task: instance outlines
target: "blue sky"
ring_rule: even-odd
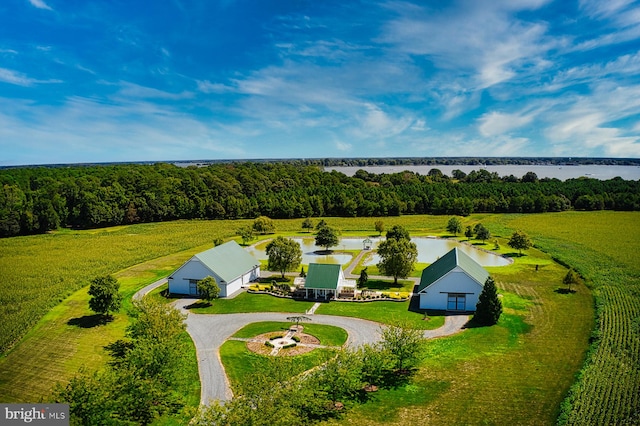
[[[122,0],[2,0],[0,6],[0,165],[91,162],[211,159],[422,156],[549,156],[640,157],[640,4],[629,0],[518,0],[406,1],[168,0],[156,1]]]

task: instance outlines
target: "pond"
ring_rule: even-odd
[[[509,260],[493,253],[484,251],[469,245],[453,240],[423,237],[415,237],[410,240],[417,245],[418,255],[417,262],[430,264],[451,250],[456,247],[468,255],[482,266],[505,266],[510,264]],[[373,252],[364,263],[365,266],[374,265],[380,261],[380,257]]]
[[[314,237],[302,238],[296,237],[292,239],[300,244],[303,255],[302,256],[302,264],[319,263],[340,264],[342,265],[347,264],[352,261],[352,256],[348,254],[317,254],[314,252],[325,248],[316,246]],[[257,260],[264,260],[268,259],[266,252],[266,247],[269,242],[263,242],[247,248],[247,249]],[[344,248],[340,245],[332,248],[335,250],[341,250]],[[362,250],[362,244],[358,247]]]
[[[501,256],[475,248],[475,247],[452,240],[424,237],[415,237],[411,240],[416,244],[418,251],[418,263],[432,263],[456,246],[471,257],[482,266],[505,266],[510,264],[509,260]],[[319,263],[348,264],[353,257],[348,254],[333,254],[327,255],[314,253],[325,249],[315,245],[314,237],[303,238],[295,237],[291,238],[300,244],[303,254],[302,264]],[[365,238],[351,237],[340,238],[339,244],[332,249],[336,250],[362,250]],[[264,260],[268,258],[265,252],[268,242],[262,242],[246,249],[259,260]],[[373,252],[365,262],[365,265],[376,265],[379,261],[379,256]],[[371,248],[375,249],[384,238],[380,237],[371,237]]]

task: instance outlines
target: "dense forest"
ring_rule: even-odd
[[[407,214],[440,214],[467,215],[476,212],[543,212],[573,209],[592,210],[604,209],[625,210],[640,210],[640,181],[628,181],[618,178],[604,181],[588,178],[566,180],[540,179],[531,171],[521,178],[503,176],[481,169],[466,174],[457,169],[448,177],[435,167],[425,175],[409,172],[389,174],[373,174],[360,169],[352,178],[336,171],[324,172],[321,165],[245,162],[214,164],[204,167],[183,167],[162,163],[150,165],[123,164],[119,165],[56,167],[33,167],[0,169],[0,236],[4,237],[45,232],[60,227],[91,228],[134,223],[186,219],[252,218],[261,215],[277,218],[299,218],[313,216],[389,216]]]

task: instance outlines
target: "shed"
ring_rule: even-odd
[[[479,296],[489,275],[487,271],[473,259],[458,248],[454,248],[424,270],[418,287],[419,305],[421,309],[427,309],[466,312],[475,312]]]
[[[337,264],[328,264],[310,263],[304,285],[305,294],[307,298],[324,298],[329,299],[336,296],[347,283],[341,265]]]
[[[205,277],[210,276],[214,278],[220,288],[220,297],[226,297],[240,290],[242,286],[257,279],[260,274],[260,262],[234,241],[230,241],[195,255],[179,268],[168,278],[170,294],[180,294],[197,296],[197,282]]]

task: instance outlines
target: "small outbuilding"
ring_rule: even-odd
[[[488,272],[478,263],[458,248],[454,248],[428,267],[423,270],[418,290],[420,309],[426,309],[465,312],[475,312],[479,296],[483,289],[485,281],[489,276]]]
[[[260,262],[234,241],[230,241],[195,255],[173,273],[168,279],[170,293],[197,296],[197,282],[209,275],[215,279],[220,289],[219,297],[226,297],[240,290],[242,286],[259,278],[260,274]]]
[[[317,299],[331,299],[340,293],[344,287],[355,287],[355,283],[350,280],[346,280],[341,265],[337,264],[328,264],[310,263],[304,284],[305,297]]]

